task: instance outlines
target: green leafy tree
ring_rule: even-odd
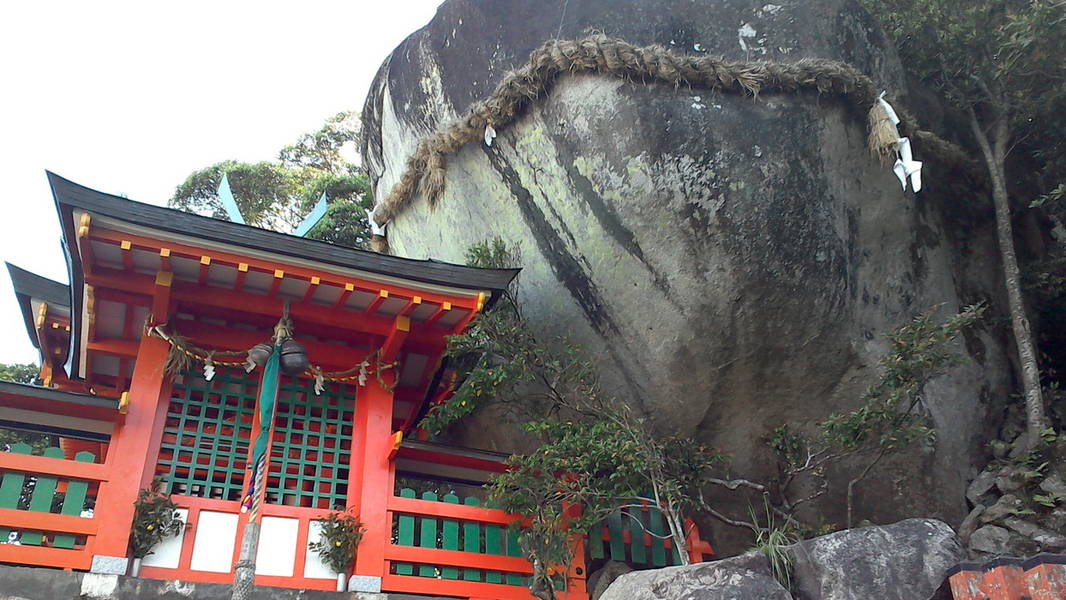
[[[1037,444],[1046,421],[1037,357],[1021,292],[1019,268],[1013,238],[1007,157],[1029,136],[1063,138],[1062,110],[1066,101],[1066,5],[1063,0],[1008,0],[997,2],[970,2],[963,0],[865,0],[866,7],[879,17],[894,37],[905,65],[918,77],[940,90],[952,105],[964,113],[987,171],[995,213],[999,245],[1013,331],[1021,364],[1027,414],[1028,443]],[[1037,153],[1034,158],[1043,159],[1037,170],[1057,177],[1062,175],[1063,157]],[[1061,195],[1061,180],[1046,182],[1049,196]]]
[[[369,246],[369,225],[365,211],[374,205],[368,178],[362,168],[346,160],[345,151],[359,134],[359,121],[356,113],[346,112],[329,119],[320,130],[302,135],[295,143],[282,149],[278,161],[266,161],[252,164],[235,161],[224,161],[193,172],[176,189],[169,203],[171,207],[223,219],[228,218],[217,191],[224,174],[228,177],[231,189],[245,221],[250,225],[287,232],[294,230],[324,194],[328,197],[327,214],[309,233],[308,237],[340,245],[361,248]]]
[[[34,364],[23,364],[13,363],[11,364],[0,364],[0,380],[18,383],[30,384],[34,383],[38,380],[39,372],[39,367]]]
[[[983,306],[970,307],[942,322],[935,320],[936,309],[926,312],[887,336],[891,350],[880,359],[881,377],[863,393],[861,406],[854,410],[832,414],[821,422],[815,436],[803,435],[786,426],[775,429],[768,442],[778,457],[779,478],[774,485],[748,485],[769,495],[775,513],[788,519],[799,529],[807,529],[794,519],[799,506],[825,494],[829,489],[826,473],[828,468],[850,457],[861,460],[862,467],[849,480],[846,490],[846,527],[852,527],[855,488],[884,458],[918,443],[931,442],[935,434],[923,409],[924,390],[927,383],[962,359],[953,349],[954,341],[964,329],[971,327],[982,317]],[[793,497],[793,488],[813,490],[798,498]],[[751,484],[743,480],[734,480],[732,484]]]
[[[626,507],[635,500],[645,501],[662,512],[669,529],[669,536],[683,563],[688,561],[683,511],[697,505],[701,475],[721,457],[715,452],[686,440],[661,435],[644,419],[634,414],[622,400],[602,394],[595,368],[583,358],[580,348],[560,342],[549,346],[539,341],[525,324],[513,288],[507,291],[494,310],[479,316],[463,334],[449,338],[448,355],[461,374],[462,384],[450,399],[433,407],[420,425],[433,433],[440,433],[457,420],[490,403],[503,407],[542,443],[536,452],[509,458],[510,469],[492,480],[489,496],[505,510],[528,517],[530,524],[521,532],[520,541],[535,570],[529,588],[534,596],[547,600],[555,597],[555,582],[567,572],[575,533],[584,533],[614,510]],[[517,265],[519,252],[498,239],[471,248],[466,259],[471,266],[504,267]]]
[[[9,449],[11,445],[22,442],[30,445],[34,454],[41,454],[44,449],[55,445],[56,439],[52,436],[34,432],[0,428],[0,449],[5,450]],[[36,384],[39,380],[39,367],[34,364],[14,364],[0,364],[0,380],[26,384]]]

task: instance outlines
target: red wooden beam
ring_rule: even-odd
[[[156,274],[151,309],[150,325],[154,325],[167,322],[169,317],[173,278],[173,273],[169,271],[161,271]]]
[[[4,452],[0,456],[0,469],[5,470],[16,471],[93,481],[108,481],[110,477],[110,470],[105,464],[70,461],[64,459]]]
[[[422,301],[421,296],[414,296],[408,304],[400,311],[399,316],[408,316],[416,309],[421,305]]]
[[[190,305],[201,305],[222,308],[237,314],[251,313],[279,318],[283,311],[283,302],[279,297],[269,298],[257,294],[239,293],[219,288],[203,288],[191,283],[171,281],[171,300]],[[348,310],[328,309],[313,305],[295,304],[290,307],[290,313],[298,327],[301,320],[324,325],[334,329],[358,331],[384,337],[392,331],[393,319],[384,317],[367,315]],[[96,274],[86,275],[86,282],[92,285],[143,295],[154,295],[155,285],[150,276],[106,269],[98,269]],[[410,332],[410,341],[437,348],[443,347],[445,342],[439,333],[420,328]]]
[[[452,304],[449,302],[443,302],[427,319],[424,324],[428,327],[433,325],[448,312],[452,309]]]
[[[273,297],[277,295],[285,275],[285,271],[281,269],[275,269],[273,272],[273,279],[270,287],[267,293],[267,297]]]
[[[128,240],[121,240],[120,247],[123,265],[125,270],[132,271],[134,267],[132,255],[132,243]]]
[[[436,293],[412,288],[403,285],[390,283],[385,284],[367,279],[335,275],[322,271],[290,264],[255,258],[219,251],[212,251],[213,261],[220,264],[243,265],[269,274],[276,269],[284,269],[286,273],[306,279],[315,276],[321,276],[324,282],[342,287],[346,281],[353,282],[356,289],[373,293],[386,285],[391,296],[409,298],[419,295],[425,300],[437,303],[448,301],[458,307],[473,308],[477,305],[478,297]],[[170,250],[194,260],[203,254],[203,249],[178,243],[164,242],[147,237],[98,227],[92,230],[92,239],[118,245],[124,239],[131,241],[134,248],[154,249],[164,245]]]
[[[394,545],[390,544],[386,549],[385,556],[387,560],[447,566],[466,567],[487,570],[526,574],[532,573],[532,565],[528,560],[522,557],[515,557],[483,554],[423,547]]]
[[[198,279],[198,283],[201,285],[206,285],[212,259],[210,256],[205,255],[200,257],[199,263],[200,263]]]
[[[90,568],[93,556],[92,549],[88,547],[81,549],[64,549],[45,547],[22,545],[2,544],[0,548],[0,562],[24,565],[35,565],[56,568],[86,570]]]
[[[350,283],[345,283],[342,291],[333,307],[335,310],[340,309],[346,305],[348,299],[355,290],[354,284]]]
[[[382,580],[382,590],[386,592],[396,592],[427,595],[436,597],[445,596],[457,596],[462,598],[483,599],[518,600],[535,600],[526,587],[520,586],[465,581],[461,580],[447,580],[425,577],[386,574]],[[571,596],[563,595],[563,600],[570,600]],[[578,596],[572,596],[574,600],[578,600]]]
[[[383,302],[389,298],[389,291],[386,289],[382,289],[378,291],[378,296],[372,301],[370,303],[364,311],[365,315],[374,315]]]
[[[507,525],[518,521],[525,522],[521,517],[496,509],[457,504],[391,496],[388,500],[388,510],[394,512],[424,516],[456,519],[490,524]],[[401,449],[400,456],[405,455],[405,449]]]
[[[393,328],[386,339],[381,349],[381,361],[387,364],[391,363],[395,360],[406,338],[410,331],[410,319],[405,316],[398,316],[394,322]]]
[[[238,292],[242,292],[249,268],[249,264],[241,262],[237,264],[237,275],[234,284],[233,291]]]
[[[0,509],[0,526],[26,530],[87,535],[95,535],[99,525],[96,520],[85,518],[75,515],[64,515],[51,513],[8,509]]]
[[[191,343],[202,347],[219,350],[241,350],[249,348],[270,338],[271,333],[230,328],[213,324],[182,320],[174,324],[176,331],[189,339]],[[372,350],[355,348],[297,337],[298,341],[305,346],[312,364],[328,367],[347,368],[360,363],[371,354]]]
[[[308,287],[303,297],[300,302],[305,303],[309,302],[316,292],[321,281],[318,276],[311,276]]]
[[[87,343],[88,351],[124,357],[136,357],[139,345],[137,341],[129,339],[109,338],[100,338]]]

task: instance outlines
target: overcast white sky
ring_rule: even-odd
[[[162,205],[189,172],[225,159],[254,161],[274,159],[278,150],[301,134],[318,128],[327,117],[344,110],[361,109],[370,81],[386,55],[409,34],[430,21],[441,0],[221,1],[147,2],[37,0],[0,3],[0,221],[0,259],[62,282],[67,281],[56,215],[44,174],[45,168],[92,188]],[[4,267],[0,276],[0,362],[36,362],[37,354],[28,341]]]

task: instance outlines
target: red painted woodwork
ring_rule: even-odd
[[[97,536],[104,526],[103,521],[98,515],[92,518],[22,510],[0,509],[0,526],[23,530],[34,530],[49,533],[64,533],[87,536],[85,546],[69,549],[54,548],[46,546],[0,544],[0,562],[74,569],[88,569],[91,564]],[[90,489],[97,488],[95,494],[99,500],[102,491],[106,489],[111,478],[108,465],[69,461],[64,459],[0,452],[0,471],[18,471],[30,474],[54,475],[59,478],[86,480],[90,482]]]
[[[188,510],[187,526],[177,569],[145,566],[141,572],[141,577],[219,583],[233,583],[233,571],[223,573],[192,570],[190,566],[194,547],[195,532],[201,511],[208,511],[239,514],[232,564],[237,562],[241,538],[249,513],[240,513],[240,502],[179,495],[173,495],[173,499],[178,506]],[[263,503],[260,516],[293,518],[299,520],[296,552],[293,577],[257,575],[255,580],[257,585],[324,590],[335,590],[336,579],[310,578],[304,576],[304,565],[310,522],[324,518],[330,511],[323,509],[297,507]]]
[[[478,297],[453,296],[417,290],[400,284],[379,282],[352,276],[331,274],[320,270],[267,260],[236,255],[223,251],[209,250],[172,242],[165,242],[133,234],[118,232],[100,227],[94,227],[91,232],[91,239],[120,245],[123,240],[131,241],[134,248],[153,251],[164,246],[170,250],[170,254],[183,257],[197,262],[207,251],[215,263],[237,268],[243,264],[248,269],[270,274],[279,269],[283,270],[287,276],[296,277],[310,282],[312,277],[318,277],[322,284],[334,285],[343,289],[348,282],[357,290],[377,295],[381,289],[388,289],[389,296],[411,299],[419,295],[423,300],[437,303],[450,302],[454,308],[477,309]]]
[[[126,556],[130,526],[133,519],[135,499],[146,479],[150,480],[159,446],[150,447],[157,424],[159,405],[165,401],[166,379],[163,369],[170,346],[161,339],[145,336],[141,340],[129,392],[129,405],[124,424],[113,431],[106,467],[113,477],[107,486],[101,486],[97,502],[98,514],[101,524],[95,550],[97,554],[112,556]]]
[[[505,526],[522,519],[516,516],[497,509],[490,509],[482,507],[431,501],[393,496],[388,498],[388,509],[393,512],[469,521],[474,521],[491,524],[497,524]]]
[[[355,494],[349,493],[348,506],[358,514],[365,525],[366,531],[359,547],[354,567],[354,574],[381,577],[386,574],[385,551],[390,542],[392,520],[386,502],[393,495],[394,464],[389,458],[392,431],[391,422],[393,403],[392,393],[381,385],[376,378],[370,378],[365,387],[359,389],[356,399],[350,469],[349,490],[358,490]]]
[[[1066,555],[1041,554],[1027,560],[1007,558],[993,560],[982,565],[965,563],[956,567],[948,579],[954,600],[1061,600],[1066,597]]]
[[[0,470],[20,471],[66,478],[72,478],[103,482],[110,481],[112,469],[110,465],[69,461],[64,459],[6,452],[0,452]]]

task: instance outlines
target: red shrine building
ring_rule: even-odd
[[[506,526],[518,518],[484,505],[479,485],[504,468],[504,455],[419,441],[415,426],[429,405],[451,393],[451,378],[442,359],[449,335],[460,333],[479,312],[488,309],[518,273],[401,258],[362,251],[127,200],[48,174],[62,231],[70,281],[67,286],[8,265],[27,331],[41,355],[40,386],[0,382],[0,427],[48,434],[55,447],[33,450],[25,443],[0,450],[0,563],[123,574],[128,571],[129,537],[138,490],[157,485],[175,501],[186,527],[143,559],[140,577],[232,584],[248,513],[241,510],[254,440],[265,427],[269,432],[255,584],[333,591],[339,578],[307,546],[319,538],[318,521],[335,509],[351,508],[367,528],[350,573],[350,591],[420,594],[465,598],[530,599],[526,581],[532,570]],[[275,324],[287,314],[296,340],[306,348],[307,370],[278,380],[273,423],[261,423],[256,404],[264,370],[246,365],[246,350],[271,339]],[[593,558],[620,550],[651,565],[670,564],[669,544],[622,529],[620,518],[590,549]],[[584,550],[580,551],[562,598],[586,599]],[[436,489],[415,494],[416,481],[437,481]],[[694,559],[710,548],[693,538]]]

